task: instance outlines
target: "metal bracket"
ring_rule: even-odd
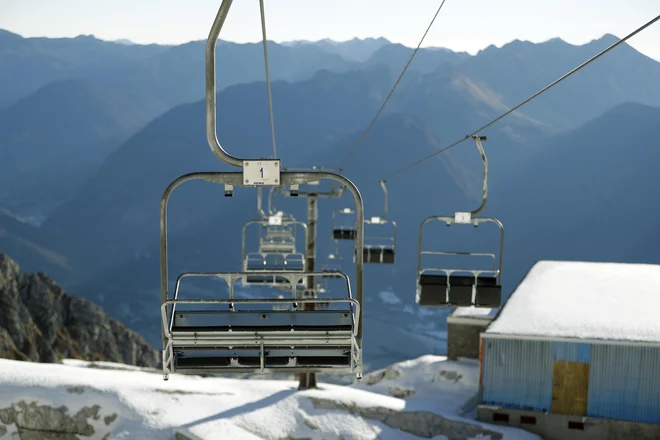
[[[269,216],[268,219],[268,225],[282,226],[283,214],[280,210],[276,215]]]
[[[225,197],[233,197],[233,185],[231,185],[225,184],[225,186],[224,193]]]

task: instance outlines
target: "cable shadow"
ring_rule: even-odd
[[[217,414],[213,415],[183,425],[180,427],[188,429],[195,426],[209,422],[216,421],[225,418],[229,418],[234,416],[264,408],[274,404],[297,392],[297,390],[282,390],[263,399],[247,403],[241,406],[230,409]]]

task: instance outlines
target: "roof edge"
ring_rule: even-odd
[[[611,339],[583,338],[552,336],[514,334],[494,333],[488,333],[486,328],[486,331],[481,333],[480,337],[484,339],[497,339],[520,340],[532,341],[553,342],[583,343],[601,345],[615,345],[638,346],[642,346],[658,348],[660,349],[660,339],[656,341],[619,340]]]

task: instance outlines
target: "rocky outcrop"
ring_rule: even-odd
[[[5,255],[0,254],[0,358],[41,362],[56,362],[63,358],[116,362],[140,366],[156,367],[159,363],[158,352],[146,343],[143,338],[117,321],[107,316],[100,307],[82,298],[69,296],[51,279],[43,273],[31,274],[23,273],[15,262]]]
[[[63,406],[56,408],[46,405],[39,405],[35,402],[21,401],[7,408],[0,408],[0,437],[8,432],[14,437],[18,436],[21,440],[78,440],[82,437],[89,437],[96,434],[94,427],[91,423],[102,426],[108,426],[116,420],[117,414],[106,415],[101,422],[100,406],[96,405],[89,407],[84,407],[71,416],[67,407]],[[109,433],[103,437],[108,438]]]

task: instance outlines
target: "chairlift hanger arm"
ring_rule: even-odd
[[[471,212],[472,216],[476,215],[482,211],[485,207],[487,202],[488,184],[488,161],[482,143],[483,142],[487,141],[487,137],[485,136],[472,135],[471,137],[475,142],[481,158],[483,165],[484,171],[482,191],[482,200],[480,206],[475,210]]]
[[[224,162],[232,166],[242,168],[244,159],[239,158],[228,153],[220,144],[217,137],[216,114],[216,82],[215,59],[215,53],[217,41],[232,4],[234,0],[223,0],[221,4],[208,36],[206,48],[206,122],[207,140],[214,155]]]
[[[270,215],[274,215],[273,214],[269,212],[269,216],[264,212],[262,204],[263,188],[264,187],[258,187],[257,190],[257,208],[258,212],[263,219],[267,219]],[[271,189],[272,191],[272,186]]]
[[[217,135],[216,80],[216,47],[218,38],[223,27],[232,4],[234,0],[222,0],[222,1],[208,35],[205,53],[205,82],[206,114],[206,127],[207,141],[211,150],[216,157],[231,166],[239,168],[243,168],[244,162],[257,159],[245,159],[234,156],[227,152],[219,142]],[[266,65],[266,71],[268,82],[268,93],[271,122],[271,128],[273,140],[273,149],[275,154],[274,127],[272,113],[272,101],[270,93],[270,86],[268,66],[267,42],[264,37],[264,54]],[[265,38],[265,17],[263,11],[263,1],[260,5],[261,12],[262,33]]]
[[[380,218],[384,219],[387,217],[388,211],[388,191],[386,185],[386,181],[384,180],[380,180],[379,182],[384,194],[384,213],[382,217]]]
[[[268,212],[270,216],[273,216],[277,212],[275,207],[274,198],[275,193],[276,189],[280,189],[279,188],[274,186],[269,189],[268,198]]]

